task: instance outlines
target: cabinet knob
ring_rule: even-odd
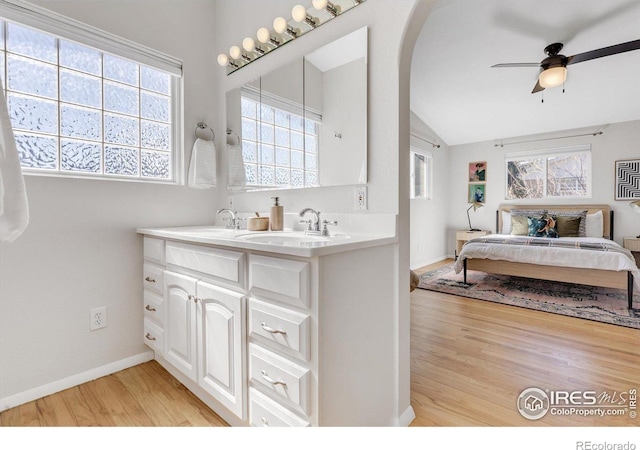
[[[261,325],[262,328],[269,333],[274,334],[282,334],[283,336],[287,334],[286,331],[282,330],[275,329],[270,327],[264,322],[262,322]]]
[[[188,297],[188,299],[194,301],[194,303],[197,303],[198,302],[198,298],[194,295],[189,294]]]
[[[264,427],[269,427],[269,425],[267,419],[263,417],[262,419],[261,417],[261,422],[262,422]]]
[[[157,310],[149,305],[147,305],[146,304],[145,309],[151,312],[155,312]]]
[[[154,283],[157,281],[149,276],[147,276],[146,278],[145,276],[145,281],[152,283]]]
[[[149,334],[151,333],[147,333],[145,336],[146,339],[151,341],[155,341],[157,339]]]
[[[268,376],[267,372],[264,370],[261,371],[261,372],[263,379],[272,385],[276,386],[277,385],[281,385],[284,387],[286,387],[287,386],[285,382],[275,380]]]

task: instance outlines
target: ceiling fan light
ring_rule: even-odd
[[[550,67],[540,73],[539,78],[539,85],[545,88],[550,88],[559,86],[563,84],[566,80],[567,75],[567,71],[566,67]]]

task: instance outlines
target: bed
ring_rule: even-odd
[[[468,270],[543,280],[557,281],[627,290],[628,309],[632,309],[634,286],[640,293],[640,273],[632,253],[613,241],[613,211],[606,205],[501,205],[497,211],[496,226],[497,234],[472,239],[465,243],[454,266],[455,273],[463,272],[465,284]],[[542,211],[559,216],[569,216],[578,211],[587,211],[581,220],[582,226],[589,226],[587,237],[582,230],[581,237],[547,237],[513,236],[507,226],[507,222],[513,219],[512,212],[519,215],[524,211]]]

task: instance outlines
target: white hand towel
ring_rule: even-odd
[[[203,189],[217,186],[216,185],[216,148],[214,142],[197,138],[193,146],[189,170],[188,183],[190,187]]]
[[[245,186],[246,182],[246,175],[242,152],[240,145],[228,145],[228,186],[232,188],[240,188]]]
[[[20,236],[28,226],[29,220],[29,211],[25,185],[20,163],[19,156],[8,112],[5,98],[1,88],[0,91],[0,241],[10,243]]]

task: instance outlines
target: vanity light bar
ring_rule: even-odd
[[[218,54],[217,61],[219,65],[228,68],[228,75],[270,52],[327,22],[364,2],[366,0],[336,0],[332,2],[328,0],[312,0],[312,8],[306,8],[300,4],[293,7],[291,14],[292,19],[289,23],[285,17],[277,17],[273,23],[273,31],[263,27],[257,30],[256,36],[260,46],[253,37],[247,37],[242,42],[242,46],[233,45],[229,50],[229,54],[224,53]]]

